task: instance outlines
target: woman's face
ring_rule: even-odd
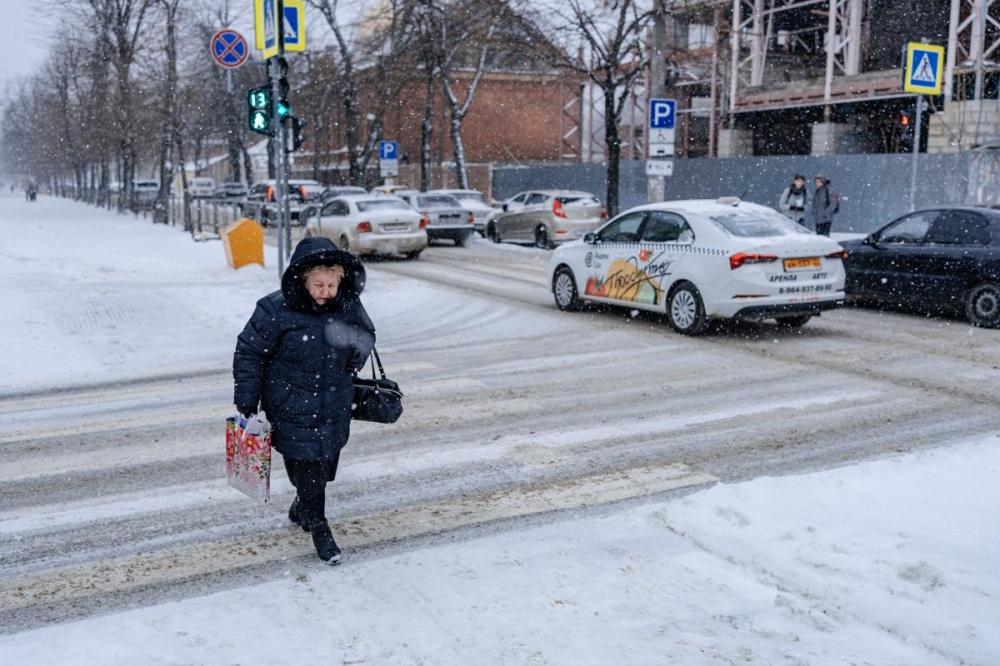
[[[344,276],[344,268],[338,265],[333,267],[321,266],[314,268],[308,272],[305,278],[305,286],[309,294],[318,305],[323,305],[336,297],[341,282]]]

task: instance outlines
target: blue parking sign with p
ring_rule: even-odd
[[[379,145],[379,160],[394,160],[398,159],[398,143],[395,141],[381,141]]]
[[[676,101],[671,99],[649,99],[649,127],[652,129],[674,129],[676,116]]]

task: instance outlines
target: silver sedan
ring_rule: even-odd
[[[586,192],[567,190],[540,190],[520,193],[503,203],[503,210],[487,224],[487,236],[495,242],[512,241],[533,243],[542,248],[549,248],[561,243],[582,238],[586,234],[593,231],[607,219],[606,210],[595,196]]]
[[[461,205],[455,197],[446,194],[413,192],[408,191],[396,193],[399,197],[406,201],[412,208],[423,216],[426,222],[428,240],[445,239],[452,240],[457,246],[465,246],[475,231],[475,219],[474,214]]]

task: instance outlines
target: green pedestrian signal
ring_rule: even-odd
[[[248,92],[247,101],[249,114],[248,121],[249,129],[260,134],[273,135],[271,128],[271,92],[269,88],[263,87],[252,89]]]
[[[272,134],[271,129],[271,122],[269,110],[251,110],[249,116],[249,128],[255,132],[268,135]]]
[[[284,118],[290,116],[292,111],[289,102],[285,99],[278,99],[276,107],[277,114],[280,118]]]

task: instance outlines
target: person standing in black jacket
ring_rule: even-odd
[[[821,174],[814,177],[814,181],[816,190],[812,201],[812,218],[815,231],[818,235],[829,236],[834,216],[839,211],[839,195],[831,190],[829,177]]]
[[[317,554],[326,563],[337,564],[342,557],[325,516],[325,485],[335,478],[341,451],[349,439],[353,393],[353,373],[364,366],[375,343],[375,329],[359,298],[365,286],[365,268],[357,257],[337,248],[328,238],[304,238],[296,248],[281,281],[281,289],[261,298],[237,341],[233,365],[235,385],[234,402],[239,412],[248,417],[263,408],[272,426],[272,445],[282,454],[288,476],[297,493],[288,513],[289,519],[311,534]]]

